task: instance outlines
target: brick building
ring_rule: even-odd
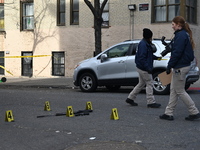
[[[94,35],[94,27],[93,29],[94,19],[90,10],[83,0],[0,0],[0,65],[4,67],[0,67],[0,75],[20,77],[26,76],[33,77],[72,77],[74,66],[80,61],[93,56],[95,46]],[[200,54],[198,50],[200,46],[199,40],[200,32],[199,24],[200,18],[197,14],[199,14],[199,6],[200,2],[196,0],[109,0],[102,15],[104,20],[102,27],[102,50],[103,50],[119,42],[130,39],[142,39],[142,29],[146,27],[151,29],[154,33],[154,38],[160,38],[164,36],[168,39],[172,38],[173,32],[171,25],[171,21],[175,15],[183,15],[190,24],[196,44],[196,49],[195,53],[199,58]],[[90,0],[92,4],[95,0]],[[19,56],[31,56],[29,57],[21,57]]]

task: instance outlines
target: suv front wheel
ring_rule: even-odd
[[[79,84],[80,88],[83,92],[91,92],[96,90],[97,86],[96,80],[93,74],[89,73],[86,73],[82,74],[79,80]]]

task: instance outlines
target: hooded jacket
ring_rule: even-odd
[[[187,30],[181,29],[183,30],[178,30],[174,32],[175,36],[173,41],[172,44],[171,57],[168,63],[168,67],[166,67],[170,69],[172,68],[176,69],[188,66],[190,66],[191,61],[193,61],[194,57],[194,52],[191,44],[189,34],[185,31]]]
[[[144,71],[151,72],[152,72],[153,68],[153,60],[157,59],[158,58],[154,55],[153,54],[153,49],[150,43],[148,43],[146,39],[143,38],[138,45],[138,49],[137,50],[135,59],[136,67]]]

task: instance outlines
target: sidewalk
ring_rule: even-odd
[[[7,80],[6,82],[2,82],[0,83],[0,87],[27,87],[44,88],[55,88],[66,89],[75,88],[74,84],[73,83],[73,78],[68,77],[54,78],[28,78],[22,77],[24,78],[17,78],[7,77],[6,76]],[[200,80],[198,80],[198,81],[191,85],[190,88],[191,89],[193,89],[200,90]]]
[[[14,78],[6,77],[7,81],[6,82],[2,82],[0,83],[0,87],[27,87],[44,88],[60,88],[65,89],[74,88],[73,80],[74,79],[65,77],[59,78]]]

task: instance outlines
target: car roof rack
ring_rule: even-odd
[[[153,38],[153,40],[162,40],[159,38]],[[167,41],[171,41],[171,39],[164,39]]]
[[[132,41],[133,40],[126,40],[122,42]]]
[[[133,41],[143,40],[141,39],[133,39],[129,40],[126,40],[122,42]]]

